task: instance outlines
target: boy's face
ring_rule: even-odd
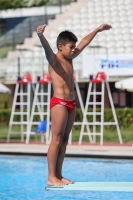
[[[64,56],[70,59],[72,59],[73,56],[75,52],[75,48],[76,46],[75,42],[69,42],[66,44],[65,45],[60,43],[58,47],[59,48],[59,52],[60,50]]]

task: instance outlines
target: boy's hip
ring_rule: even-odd
[[[68,100],[61,98],[59,98],[54,96],[51,98],[50,105],[50,109],[54,106],[60,104],[58,105],[62,105],[66,107],[67,107],[68,111],[69,111],[75,108],[76,106],[76,100],[75,99],[73,100]]]

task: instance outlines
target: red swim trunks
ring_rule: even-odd
[[[75,108],[76,104],[76,100],[67,100],[59,98],[53,97],[52,98],[50,102],[50,109],[54,106],[58,104],[65,106],[68,110],[69,111],[70,111]]]

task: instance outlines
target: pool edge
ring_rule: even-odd
[[[111,159],[124,159],[133,160],[133,156],[131,155],[107,155],[109,154],[104,155],[100,154],[101,155],[97,154],[76,154],[66,153],[65,157],[69,157],[72,158],[70,157],[75,158],[73,157],[78,158],[96,158]],[[35,152],[15,152],[11,151],[13,152],[9,151],[0,151],[0,155],[12,155],[27,156],[41,156],[46,157],[47,155],[47,153]]]

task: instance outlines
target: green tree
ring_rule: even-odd
[[[0,10],[14,9],[21,8],[36,7],[45,5],[49,0],[0,0]]]

